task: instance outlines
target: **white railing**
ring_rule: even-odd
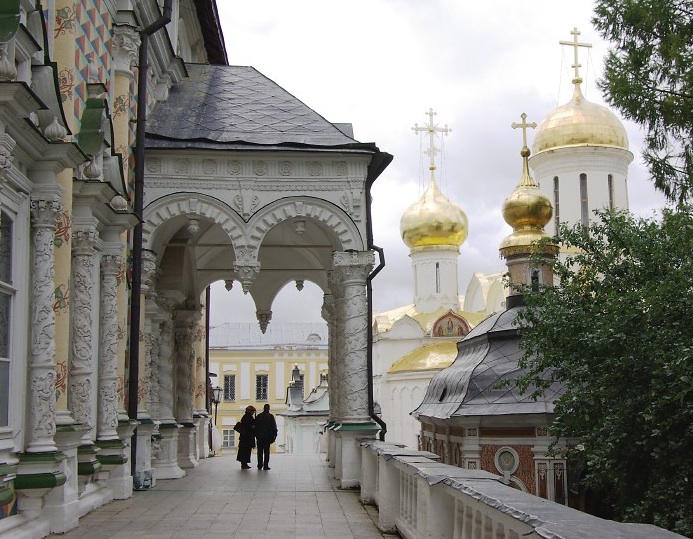
[[[501,477],[479,470],[469,470],[438,462],[439,457],[432,453],[413,450],[400,445],[372,440],[361,440],[362,455],[361,501],[378,506],[378,527],[385,532],[397,532],[406,539],[511,539],[534,538],[559,539],[671,539],[684,537],[651,525],[619,523],[598,518],[512,488],[502,483]]]

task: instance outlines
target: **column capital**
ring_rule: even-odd
[[[345,252],[337,251],[333,253],[333,264],[335,272],[339,272],[342,280],[353,280],[364,281],[372,270],[375,261],[375,257],[373,251],[351,251]]]
[[[72,233],[72,249],[75,254],[88,255],[92,255],[97,239],[97,234],[95,230],[84,229],[80,230],[74,230]]]
[[[141,40],[138,32],[134,27],[126,25],[115,25],[113,29],[114,57],[115,65],[117,72],[124,72],[131,76],[133,75],[131,66],[137,55]]]
[[[35,226],[42,226],[55,227],[55,221],[56,217],[62,210],[62,205],[57,198],[31,198],[30,204],[30,208],[32,223]]]

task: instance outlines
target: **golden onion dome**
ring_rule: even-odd
[[[419,200],[406,209],[401,218],[400,225],[401,236],[405,244],[410,248],[433,246],[451,246],[459,248],[466,238],[468,233],[468,223],[466,214],[440,191],[432,174],[430,183]]]
[[[536,128],[532,150],[534,156],[540,152],[570,146],[603,146],[614,147],[629,150],[627,133],[622,123],[615,114],[605,107],[591,102],[583,97],[580,86],[581,78],[573,79],[574,87],[574,93],[572,99],[567,103],[553,110]]]
[[[528,247],[534,242],[546,236],[544,228],[551,218],[553,212],[551,203],[548,197],[540,191],[536,184],[529,174],[528,158],[531,153],[525,145],[521,152],[523,159],[523,173],[520,181],[512,193],[505,199],[502,209],[504,220],[513,228],[513,232],[501,241],[501,254],[505,250]]]

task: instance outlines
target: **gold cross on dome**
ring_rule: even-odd
[[[430,158],[429,169],[431,170],[435,170],[435,156],[438,150],[435,146],[434,140],[436,133],[440,133],[445,136],[453,130],[446,125],[441,128],[434,124],[433,117],[438,114],[430,107],[426,114],[429,116],[429,123],[421,127],[417,124],[411,129],[416,133],[428,132],[429,138],[429,148],[424,153],[428,154]]]
[[[521,128],[523,136],[523,148],[527,148],[527,128],[536,128],[537,125],[536,122],[528,123],[526,122],[527,114],[525,113],[521,113],[522,123],[518,123],[514,122],[510,125],[514,129]]]
[[[572,46],[574,49],[574,62],[572,66],[575,70],[574,82],[577,80],[581,80],[579,73],[579,68],[581,65],[578,60],[578,53],[579,47],[591,48],[593,44],[585,43],[581,43],[578,41],[578,37],[580,34],[576,26],[571,32],[574,37],[573,41],[559,41],[559,44],[563,45]]]

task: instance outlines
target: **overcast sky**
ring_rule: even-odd
[[[422,161],[420,141],[411,128],[426,123],[429,107],[437,112],[436,122],[453,130],[443,141],[443,162],[438,164],[437,179],[442,191],[469,216],[469,237],[460,249],[459,269],[461,294],[474,272],[491,273],[505,269],[497,251],[501,241],[511,230],[501,216],[502,203],[521,177],[521,131],[509,128],[526,111],[529,121],[540,122],[553,108],[571,99],[573,48],[560,46],[558,41],[574,39],[570,32],[576,26],[581,32],[580,41],[594,44],[590,50],[580,49],[584,95],[589,101],[604,103],[596,85],[608,45],[600,40],[590,22],[594,3],[587,0],[498,0],[479,2],[456,0],[247,0],[243,1],[217,0],[230,64],[253,66],[330,121],[352,123],[356,140],[376,143],[382,151],[394,154],[394,160],[373,186],[374,243],[385,249],[386,267],[373,282],[375,310],[386,310],[412,302],[412,275],[408,249],[400,240],[399,223],[403,211],[419,197],[428,178],[427,161]],[[664,199],[653,187],[639,157],[642,135],[637,125],[625,123],[635,158],[629,173],[630,211],[646,217],[662,207]],[[306,321],[320,321],[321,292],[312,284],[299,293],[292,286],[284,290],[273,306],[273,321],[298,321],[295,307],[299,301]],[[213,288],[211,325],[254,320],[254,305],[235,288],[230,294],[218,285]]]

